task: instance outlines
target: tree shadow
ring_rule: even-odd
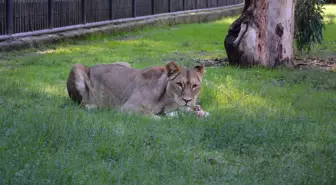
[[[126,133],[130,134],[121,144],[128,146],[133,142],[132,147],[141,149],[146,143],[151,147],[162,147],[159,141],[165,139],[171,142],[178,140],[182,133],[188,133],[183,142],[185,147],[199,148],[195,155],[200,155],[201,162],[196,165],[212,170],[219,169],[228,170],[226,175],[235,175],[242,179],[256,177],[262,178],[265,174],[269,175],[269,181],[275,183],[281,180],[279,174],[289,176],[284,182],[304,182],[300,177],[305,173],[304,178],[316,182],[324,178],[327,182],[331,182],[331,174],[335,169],[335,154],[333,132],[334,128],[331,117],[336,111],[327,111],[332,103],[321,96],[332,95],[330,89],[324,94],[316,94],[308,86],[300,91],[296,91],[298,85],[312,82],[316,80],[314,74],[306,73],[293,76],[286,76],[287,72],[271,71],[254,69],[244,70],[237,68],[217,68],[209,70],[214,74],[208,74],[214,86],[206,85],[201,101],[205,103],[206,108],[212,108],[210,117],[202,121],[187,117],[173,121],[165,120],[163,124],[156,122],[141,122],[140,117],[132,118],[124,116],[109,117],[110,113],[90,112],[81,109],[68,98],[65,88],[65,81],[66,73],[61,77],[64,83],[58,84],[54,83],[59,76],[54,76],[58,71],[50,70],[49,76],[53,79],[46,82],[41,76],[31,76],[32,69],[46,69],[50,66],[34,66],[30,64],[19,69],[7,69],[0,79],[2,85],[0,92],[2,100],[2,110],[7,110],[2,115],[4,122],[18,122],[17,127],[22,127],[20,121],[28,125],[35,124],[36,132],[41,132],[43,125],[52,123],[58,126],[47,132],[51,134],[56,129],[71,124],[70,128],[58,137],[49,137],[55,141],[47,141],[56,150],[60,150],[64,140],[70,141],[71,135],[89,133],[104,134],[105,121],[120,122],[118,127],[123,127],[116,134]],[[140,125],[136,128],[148,128],[142,125],[151,124],[148,131],[139,137],[141,142],[134,140],[131,129],[136,125],[132,121]],[[110,152],[111,148],[104,146],[105,148],[91,149],[104,159],[109,158],[119,161],[122,157],[111,156]],[[174,152],[169,157],[170,162],[177,167],[181,165],[173,157],[177,158],[188,166],[188,163],[180,158],[194,155]],[[306,106],[312,106],[312,103],[303,104],[298,107],[294,105],[296,101],[313,101],[309,96],[322,100],[315,103],[316,108],[299,111]],[[81,150],[85,151],[87,157],[91,146],[84,143],[90,141],[91,134],[89,138],[72,138],[84,146]],[[283,84],[283,80],[288,81],[296,79],[292,87]],[[320,108],[324,109],[325,113],[313,113]],[[219,179],[224,172],[213,175]],[[239,170],[244,170],[244,175],[237,175]],[[63,70],[65,66],[58,66],[59,70]],[[35,138],[34,133],[29,133],[30,137]],[[27,69],[28,74],[21,74]],[[328,172],[321,176],[323,170]],[[176,132],[165,132],[176,129]],[[321,169],[315,172],[314,167]],[[12,78],[6,77],[12,73]],[[276,93],[272,96],[267,96],[271,93]],[[34,113],[37,118],[31,118]],[[190,148],[183,148],[184,152]],[[159,158],[152,163],[159,162]],[[264,182],[260,178],[257,182]],[[326,76],[322,78],[329,78],[332,76]],[[256,86],[255,82],[262,84]],[[132,152],[125,154],[131,156]],[[320,73],[315,76],[320,78]],[[295,93],[298,95],[287,95]],[[29,82],[25,81],[30,77]],[[264,77],[261,73],[266,73]],[[177,126],[182,123],[182,127]],[[25,129],[31,131],[35,129]]]
[[[131,62],[136,67],[143,67],[171,60],[175,60],[187,66],[192,66],[194,57],[206,56],[212,58],[213,54],[202,47],[202,43],[206,43],[208,50],[215,48],[225,53],[224,47],[219,47],[230,24],[218,21],[215,27],[207,23],[201,24],[202,29],[197,29],[200,25],[196,24],[190,27],[183,25],[177,25],[170,28],[151,29],[140,33],[140,37],[129,37],[121,40],[117,37],[107,36],[96,39],[79,41],[47,46],[45,49],[38,49],[33,52],[9,56],[2,65],[0,100],[3,112],[2,119],[7,122],[18,122],[18,126],[39,122],[42,126],[27,130],[34,132],[43,132],[43,124],[56,124],[56,129],[65,127],[63,137],[50,137],[53,148],[60,149],[64,140],[69,141],[68,148],[84,145],[77,156],[96,154],[90,142],[98,135],[104,135],[106,140],[99,140],[105,145],[98,152],[102,159],[116,160],[123,157],[114,157],[133,151],[125,156],[130,158],[143,147],[157,147],[162,149],[154,156],[159,156],[156,162],[161,164],[160,152],[171,148],[165,143],[160,143],[160,139],[171,140],[169,144],[181,142],[193,149],[200,148],[206,163],[198,162],[198,167],[206,169],[214,168],[213,173],[221,180],[220,171],[223,166],[234,168],[231,175],[246,178],[257,178],[254,183],[263,181],[264,174],[269,175],[268,179],[275,184],[311,181],[311,183],[324,180],[330,183],[335,167],[336,157],[333,132],[335,128],[332,118],[335,112],[332,108],[334,100],[327,97],[333,95],[334,82],[327,79],[335,79],[333,74],[323,73],[297,72],[295,76],[285,72],[254,69],[248,70],[230,67],[226,68],[213,68],[208,70],[209,79],[213,80],[214,85],[206,84],[201,99],[202,106],[209,109],[211,116],[203,121],[189,118],[165,121],[160,125],[155,121],[148,123],[141,123],[141,119],[124,116],[110,116],[110,113],[88,112],[78,107],[67,95],[65,81],[72,63],[83,63],[89,65],[119,61]],[[169,151],[169,162],[178,167],[185,156],[185,147],[179,151]],[[104,127],[109,128],[110,122],[118,122],[119,129],[116,135],[122,135],[129,132],[127,138],[111,137]],[[221,30],[223,38],[211,38],[210,29]],[[146,146],[134,139],[133,133],[139,134],[139,138],[144,139]],[[88,137],[73,138],[75,134],[84,134]],[[108,148],[115,143],[120,142],[115,149]],[[225,77],[217,79],[212,73]],[[297,90],[300,85],[308,87]],[[239,176],[238,171],[247,174]],[[314,91],[322,91],[317,96]],[[311,84],[320,88],[313,89]],[[130,132],[133,127],[138,130]],[[125,152],[118,153],[119,148]],[[78,141],[72,144],[71,139]],[[198,39],[199,32],[203,32]],[[283,181],[282,177],[289,177]],[[197,39],[204,40],[199,43]],[[324,85],[331,88],[323,88]],[[51,136],[53,130],[49,130]],[[195,140],[189,139],[195,136]],[[147,132],[142,135],[141,131]],[[128,149],[132,147],[137,150]],[[186,165],[191,164],[184,161]],[[273,96],[266,96],[273,93]]]
[[[210,104],[216,104],[220,105],[213,110],[210,118],[205,122],[200,123],[203,130],[198,145],[202,146],[205,160],[209,160],[209,165],[219,166],[222,168],[231,168],[245,171],[244,174],[233,173],[242,179],[251,177],[257,175],[267,175],[268,182],[276,183],[282,180],[289,183],[294,182],[305,182],[305,179],[309,179],[313,184],[325,178],[325,182],[333,182],[332,172],[328,172],[322,179],[321,175],[325,171],[335,171],[336,169],[333,165],[336,161],[335,157],[336,152],[335,148],[333,132],[335,129],[333,116],[336,112],[332,110],[333,103],[336,99],[332,97],[333,92],[318,94],[312,91],[302,92],[297,92],[294,90],[287,90],[275,87],[274,91],[280,91],[277,96],[258,95],[257,91],[263,91],[266,89],[251,89],[249,93],[245,86],[241,87],[241,83],[235,83],[235,81],[227,81],[223,80],[223,84],[228,83],[232,84],[214,88],[210,91],[217,91],[218,95],[213,96]],[[281,94],[281,90],[285,93],[307,93],[304,95],[296,95]],[[312,96],[322,101],[322,102],[314,104],[311,99]],[[278,177],[283,175],[287,176],[286,180]],[[264,182],[261,178],[253,182]],[[204,102],[209,100],[205,97],[203,97]],[[281,96],[289,96],[289,98],[281,98]],[[272,88],[269,84],[267,88]],[[308,101],[307,104],[301,102]],[[297,89],[294,85],[292,88]],[[284,162],[291,161],[291,163]]]

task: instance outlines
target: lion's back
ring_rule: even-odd
[[[109,106],[121,106],[128,100],[136,86],[135,81],[136,75],[138,74],[138,70],[127,66],[123,64],[102,64],[90,67],[89,78],[96,92],[96,95],[102,104],[109,104]]]

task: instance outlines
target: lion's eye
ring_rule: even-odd
[[[196,88],[197,86],[195,83],[192,87],[192,88]]]
[[[179,83],[175,83],[182,88],[182,83],[178,82]]]

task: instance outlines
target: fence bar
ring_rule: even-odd
[[[151,12],[152,10],[152,15],[156,14],[155,13],[155,11],[154,0],[151,0],[152,9]]]
[[[132,0],[132,16],[135,17],[136,17],[136,0]]]
[[[48,26],[51,30],[53,27],[53,0],[48,0]]]
[[[85,24],[86,24],[86,20],[85,7],[85,0],[81,0],[81,7],[82,19],[82,23]]]
[[[168,0],[168,12],[171,12],[171,0]]]
[[[7,16],[6,14],[7,20],[6,19],[7,28],[7,34],[12,34],[14,29],[13,26],[13,0],[6,0],[6,10],[7,10],[6,12]]]
[[[109,8],[109,20],[112,20],[112,0],[109,0],[109,6],[108,4]]]
[[[186,0],[183,0],[183,10],[186,10],[185,1]]]

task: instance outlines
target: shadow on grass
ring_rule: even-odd
[[[175,59],[186,65],[191,65],[192,57],[204,55],[211,57],[225,52],[219,42],[226,33],[228,25],[220,24],[214,26],[203,24],[202,29],[194,29],[199,25],[189,26],[176,26],[170,31],[162,29],[141,32],[139,37],[120,41],[108,36],[88,41],[81,41],[74,45],[67,43],[28,55],[10,57],[2,68],[0,96],[1,135],[0,162],[1,184],[14,183],[67,184],[83,182],[88,184],[129,183],[139,182],[143,184],[153,183],[190,184],[219,183],[238,184],[266,183],[277,184],[332,184],[336,160],[334,126],[335,73],[307,72],[256,69],[246,70],[231,68],[209,68],[206,77],[214,86],[206,85],[202,93],[201,101],[206,110],[211,111],[211,117],[204,120],[184,115],[178,119],[151,120],[140,116],[126,116],[110,110],[94,111],[86,111],[80,108],[69,99],[65,87],[65,81],[72,63],[83,63],[89,65],[119,61],[127,61],[139,68]],[[210,28],[214,33],[214,37],[209,36]]]
[[[218,78],[211,76],[217,86],[218,94],[213,98],[220,102],[209,119],[199,120],[186,116],[176,119],[158,121],[137,117],[123,116],[110,110],[89,112],[81,109],[70,100],[61,86],[52,87],[52,82],[43,83],[43,79],[35,78],[26,84],[24,79],[14,80],[6,77],[6,73],[0,80],[3,85],[0,92],[2,98],[1,117],[2,124],[0,130],[3,143],[0,154],[2,158],[1,163],[1,173],[4,174],[3,182],[19,183],[24,182],[44,182],[44,178],[51,180],[45,184],[78,182],[83,180],[89,183],[95,181],[103,183],[109,178],[114,182],[130,183],[134,178],[141,182],[162,182],[163,175],[167,181],[186,184],[200,181],[205,182],[222,181],[223,176],[231,182],[244,182],[301,183],[308,184],[323,181],[327,183],[332,182],[332,175],[335,170],[335,149],[332,120],[318,115],[308,115],[311,111],[292,111],[291,103],[293,96],[286,99],[271,99],[281,96],[281,88],[264,82],[265,90],[252,84],[253,79],[243,82],[244,78],[248,79],[259,73],[246,74],[241,70],[228,68],[226,72],[235,75],[230,78]],[[280,91],[273,96],[265,96],[257,95],[258,90],[267,93]],[[266,91],[268,87],[276,90]],[[182,178],[175,178],[177,173]],[[210,109],[212,103],[207,102]],[[199,174],[196,179],[193,174]],[[213,91],[208,89],[209,95]]]
[[[237,79],[227,78],[221,78],[222,84],[212,89],[207,86],[200,101],[209,101],[208,94],[212,97],[210,103],[206,102],[206,107],[210,104],[218,106],[207,123],[203,127],[202,136],[200,140],[210,162],[223,167],[234,166],[243,171],[237,178],[241,179],[254,177],[254,182],[261,183],[265,180],[274,184],[282,183],[289,184],[314,184],[323,181],[327,184],[334,182],[332,176],[336,169],[333,165],[336,161],[336,145],[332,142],[336,139],[333,133],[335,129],[335,111],[334,107],[336,100],[333,96],[334,90],[320,91],[313,90],[308,87],[299,89],[298,84],[291,86],[287,85],[273,84],[271,78],[269,82],[262,80],[262,86],[256,85],[250,80],[245,83]],[[303,80],[301,84],[306,84],[308,80]],[[329,171],[322,176],[323,171]],[[280,177],[286,175],[286,180]],[[286,80],[292,79],[287,76]]]
[[[54,92],[46,90],[41,86],[34,84],[25,84],[23,79],[19,81],[6,78],[0,78],[3,85],[0,90],[0,122],[1,143],[0,154],[1,159],[0,164],[1,184],[20,184],[25,182],[47,184],[66,184],[84,181],[88,183],[93,179],[103,183],[107,177],[115,183],[119,180],[128,181],[129,174],[124,174],[124,169],[128,169],[134,176],[141,175],[141,159],[144,154],[141,149],[155,140],[155,133],[147,132],[156,122],[145,118],[122,115],[113,110],[87,111],[80,108],[67,97]],[[131,164],[132,160],[137,160],[136,168]]]

